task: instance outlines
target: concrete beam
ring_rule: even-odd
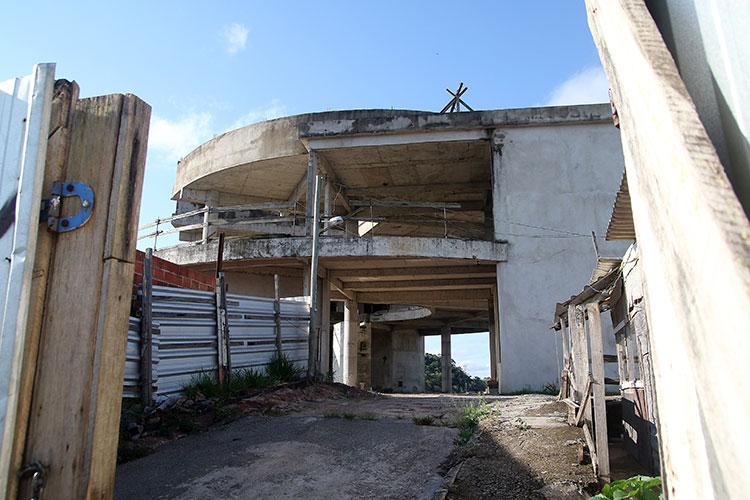
[[[463,240],[440,238],[422,238],[376,236],[368,238],[350,239],[335,237],[320,237],[320,257],[389,257],[450,258],[500,262],[507,260],[507,247],[506,243],[474,240]],[[225,262],[250,259],[311,257],[312,244],[310,238],[292,237],[244,240],[232,240],[225,242],[224,253]],[[157,252],[157,256],[181,265],[192,265],[215,261],[217,248],[215,242],[206,244],[188,245],[169,248]]]
[[[366,292],[357,294],[358,300],[363,303],[398,304],[418,304],[422,303],[426,304],[430,303],[475,300],[485,300],[484,305],[486,309],[486,301],[490,295],[490,290],[474,289],[476,290],[458,290],[452,291],[448,290],[434,291],[430,292],[422,291],[376,292]]]
[[[375,193],[384,196],[396,196],[413,195],[417,192],[420,196],[427,195],[452,195],[473,193],[490,190],[492,187],[489,182],[473,182],[475,183],[453,184],[413,185],[403,186],[388,186],[368,188],[364,189],[360,188],[350,188],[346,191],[350,197],[370,197]]]
[[[352,136],[344,137],[340,136],[308,139],[307,144],[310,149],[319,150],[361,147],[386,146],[440,142],[460,142],[484,140],[489,140],[487,131],[483,129],[477,130],[444,130],[425,132],[419,132],[395,134]]]
[[[402,267],[371,269],[347,269],[331,270],[331,275],[347,282],[358,281],[401,280],[405,281],[421,279],[448,278],[495,278],[496,265],[465,265],[463,266],[432,266],[404,268]]]
[[[405,280],[383,281],[372,281],[354,282],[346,285],[349,290],[360,292],[399,291],[424,291],[449,290],[492,288],[495,284],[494,276],[493,278],[450,279],[430,280]]]

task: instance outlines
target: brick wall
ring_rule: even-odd
[[[155,285],[206,291],[215,291],[215,280],[214,276],[201,273],[159,258],[155,256],[153,258],[153,275],[152,282]],[[137,251],[134,279],[134,289],[142,284],[143,276],[143,260],[145,257],[145,252]]]

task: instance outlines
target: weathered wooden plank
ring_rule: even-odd
[[[646,298],[658,402],[664,474],[673,498],[740,498],[746,495],[746,472],[750,467],[750,448],[740,436],[745,434],[750,407],[750,398],[736,396],[750,393],[750,380],[746,375],[750,336],[735,333],[747,331],[750,320],[750,223],[737,199],[670,54],[643,0],[602,1],[586,0],[589,24],[613,92],[620,119],[628,183],[643,274],[648,277]]]
[[[148,247],[143,263],[143,275],[142,284],[140,338],[140,372],[141,398],[146,406],[151,405],[153,401],[152,358],[152,286],[153,262],[152,249]]]
[[[40,461],[48,467],[46,491],[53,491],[61,498],[110,498],[112,494],[126,338],[133,275],[136,228],[150,112],[150,108],[134,96],[113,95],[77,101],[63,181],[86,182],[95,192],[94,208],[89,222],[76,230],[57,235],[49,273],[28,428],[24,462]]]
[[[572,347],[571,352],[573,380],[573,394],[575,402],[581,402],[589,371],[588,348],[586,334],[585,321],[582,306],[570,304],[568,308],[568,317]]]
[[[589,335],[591,350],[591,364],[593,399],[593,407],[595,431],[595,440],[600,477],[609,482],[610,478],[609,450],[605,398],[605,387],[602,331],[599,304],[595,302],[586,305],[589,323]]]
[[[231,366],[229,330],[227,315],[227,303],[226,282],[224,272],[219,272],[216,281],[216,311],[217,355],[218,377],[220,385],[222,385],[229,382],[231,375]]]

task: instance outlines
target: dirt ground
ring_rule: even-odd
[[[178,432],[170,438],[148,435],[134,441],[150,441],[155,448],[149,456],[118,466],[115,499],[126,500],[133,498],[322,498],[529,499],[568,499],[589,498],[582,492],[596,481],[590,464],[583,459],[581,429],[566,425],[567,408],[553,397],[540,395],[498,396],[375,394],[336,384],[317,384],[284,388],[221,404],[228,423],[209,425],[208,430],[188,436]],[[484,406],[488,411],[471,440],[456,445],[458,430],[451,427],[466,405]],[[209,422],[217,413],[199,410],[209,404],[195,401],[185,410],[180,401],[173,410],[191,415],[196,422]],[[415,425],[420,418],[431,425]]]

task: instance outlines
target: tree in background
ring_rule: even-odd
[[[477,376],[473,377],[465,372],[461,367],[456,365],[455,361],[451,359],[452,373],[452,384],[454,393],[467,392],[484,392],[487,386],[485,382]],[[425,353],[425,388],[426,392],[441,392],[442,388],[442,369],[440,356],[433,354]]]

